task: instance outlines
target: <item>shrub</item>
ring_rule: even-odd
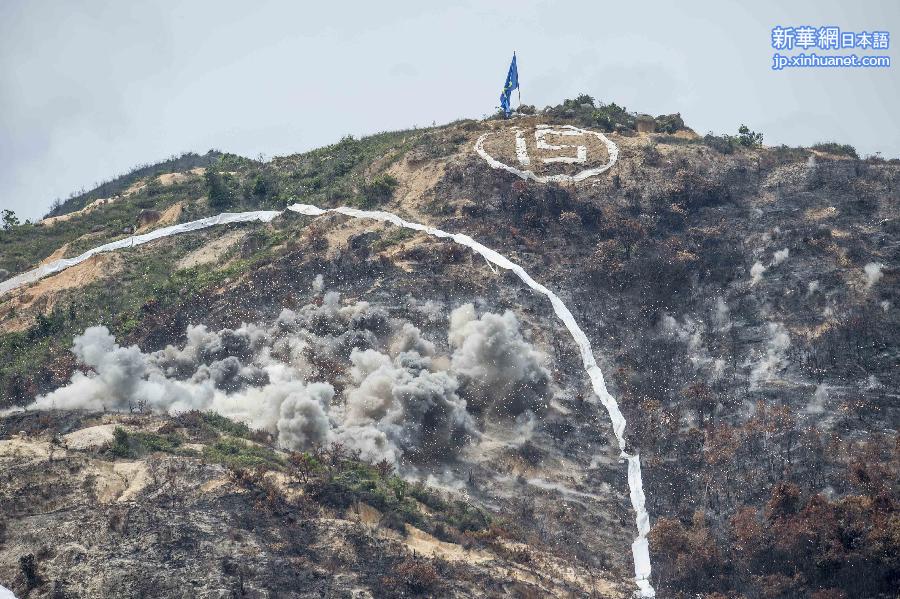
[[[362,206],[366,208],[382,204],[390,200],[399,184],[398,180],[394,177],[388,174],[383,174],[376,177],[362,187]]]
[[[725,135],[717,136],[711,132],[703,137],[703,143],[709,147],[723,154],[732,154],[740,144],[735,136]]]
[[[680,113],[675,114],[665,115],[660,115],[655,118],[655,127],[657,132],[667,134],[672,134],[686,127]]]
[[[594,252],[588,266],[591,273],[602,278],[620,272],[624,266],[624,262],[627,258],[626,248],[619,239],[610,239],[601,241],[596,244]]]
[[[284,466],[283,461],[272,449],[232,438],[226,438],[218,441],[210,446],[206,446],[203,451],[203,457],[208,460],[226,465],[230,467],[243,468],[250,468],[260,466],[270,469],[279,470]]]
[[[627,113],[626,109],[614,103],[608,104],[600,104],[592,114],[593,124],[602,128],[607,131],[612,131],[618,128],[634,129],[634,117]]]
[[[163,434],[144,432],[136,432],[130,433],[120,427],[115,427],[113,434],[113,442],[109,449],[109,453],[116,458],[128,459],[142,456],[152,452],[161,452],[175,454],[181,453],[180,447],[185,440],[178,434]]]
[[[403,513],[397,510],[389,510],[383,514],[380,523],[381,526],[399,533],[403,536],[406,536],[407,532],[406,527],[406,519]]]
[[[258,204],[266,201],[274,197],[277,193],[277,186],[271,177],[265,174],[257,173],[246,181],[244,189],[244,196],[248,199]]]
[[[807,159],[809,155],[808,151],[802,148],[789,147],[789,146],[783,144],[772,148],[772,156],[778,163],[786,163],[795,162]]]
[[[129,435],[125,430],[119,427],[116,427],[113,434],[114,438],[113,444],[110,448],[110,453],[117,458],[128,458],[133,457],[133,453],[129,443]]]
[[[856,159],[859,158],[857,151],[852,145],[846,144],[841,144],[834,142],[819,142],[810,147],[815,150],[835,155],[846,156]]]
[[[373,241],[370,247],[372,251],[376,253],[403,242],[413,237],[416,233],[412,230],[399,227],[394,227],[387,230],[377,239]]]
[[[29,591],[37,586],[39,582],[39,577],[35,557],[33,554],[21,555],[19,561],[19,566],[21,573],[24,578],[26,583],[26,587]]]
[[[695,513],[690,527],[686,527],[676,519],[662,517],[657,520],[650,534],[650,543],[659,565],[659,571],[664,573],[663,582],[667,587],[684,591],[713,591],[716,587],[715,581],[722,569],[723,563],[714,539],[707,527],[703,513],[699,511]]]
[[[490,518],[486,513],[461,501],[455,501],[447,505],[446,514],[445,518],[447,523],[462,532],[474,532],[483,530],[490,525]]]
[[[439,494],[428,488],[420,481],[409,487],[409,495],[433,511],[443,511],[447,509],[447,503],[443,500]]]
[[[406,558],[392,567],[392,576],[384,577],[385,586],[390,587],[403,594],[404,586],[406,591],[416,595],[429,595],[435,592],[438,588],[440,580],[440,575],[434,566],[428,561],[422,559]]]
[[[205,412],[198,412],[203,422],[216,430],[236,437],[251,438],[254,434],[245,423],[235,421],[215,412],[209,411]]]
[[[628,113],[625,108],[614,103],[606,104],[596,102],[594,98],[586,94],[582,94],[573,99],[566,99],[562,104],[544,109],[544,113],[555,118],[573,121],[579,125],[587,127],[599,127],[607,131],[611,131],[619,129],[634,130],[634,116]]]
[[[676,204],[692,212],[704,207],[718,205],[730,199],[729,189],[718,181],[705,177],[693,170],[679,170],[669,185],[668,194],[664,199]]]

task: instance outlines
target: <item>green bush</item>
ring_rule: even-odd
[[[381,237],[372,242],[371,249],[374,252],[379,252],[412,238],[415,234],[413,230],[397,227],[393,227],[382,234]]]
[[[130,458],[134,456],[129,440],[128,432],[120,427],[116,427],[113,434],[114,440],[110,448],[110,452],[114,457],[121,458]]]
[[[409,495],[433,511],[441,512],[447,509],[447,504],[439,494],[425,486],[421,481],[409,487]]]
[[[856,150],[852,145],[846,144],[841,144],[834,142],[819,142],[810,147],[815,150],[831,154],[850,157],[856,159],[860,158]]]
[[[266,447],[248,443],[239,439],[229,438],[223,438],[211,445],[204,447],[203,456],[207,460],[236,468],[250,468],[260,466],[270,469],[279,470],[283,468],[285,462],[271,449]]]
[[[599,103],[592,97],[586,94],[582,94],[573,99],[566,99],[562,104],[545,109],[544,113],[557,119],[573,121],[577,124],[584,127],[598,127],[606,131],[613,131],[617,129],[634,130],[635,117],[628,113],[625,107],[621,107],[614,103],[607,104]]]
[[[263,202],[275,196],[277,192],[277,187],[273,181],[268,176],[261,174],[257,174],[251,179],[250,194],[251,198],[257,203]]]
[[[398,179],[388,174],[382,174],[374,178],[362,187],[362,206],[366,208],[377,206],[387,202],[393,197],[394,192],[399,185]]]
[[[600,127],[607,131],[613,131],[619,128],[623,128],[627,130],[633,130],[635,121],[634,117],[627,112],[625,107],[621,107],[614,103],[608,104],[600,104],[592,114],[592,118],[595,125]]]
[[[237,437],[245,438],[249,438],[254,434],[245,423],[235,421],[212,411],[198,412],[202,421],[217,431]]]
[[[120,427],[115,427],[113,434],[113,442],[109,449],[109,453],[115,458],[130,459],[140,457],[149,453],[158,452],[177,454],[183,454],[181,447],[185,439],[178,434],[162,434],[146,432],[136,432],[130,433]]]
[[[443,516],[445,522],[462,532],[473,532],[483,530],[489,526],[491,521],[489,516],[481,510],[471,506],[462,501],[457,500],[447,505],[447,509]]]
[[[673,134],[678,131],[685,128],[685,125],[681,115],[676,113],[677,114],[660,115],[655,118],[655,128],[658,133],[667,134]]]
[[[734,136],[725,134],[725,135],[718,136],[710,132],[702,140],[705,145],[723,154],[732,154],[739,146],[739,140]]]

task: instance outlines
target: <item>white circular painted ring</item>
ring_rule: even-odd
[[[506,170],[526,180],[533,180],[540,183],[555,182],[578,182],[600,174],[612,167],[617,161],[619,151],[617,146],[602,133],[575,127],[571,125],[558,125],[554,127],[579,132],[584,135],[592,135],[600,139],[606,146],[609,156],[608,162],[601,166],[581,171],[573,175],[558,174],[541,176],[528,169],[523,170],[501,162],[493,157],[485,151],[483,146],[484,142],[489,136],[498,134],[495,132],[491,132],[481,135],[473,148],[492,168]]]

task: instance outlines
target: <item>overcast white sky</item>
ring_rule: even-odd
[[[764,133],[766,143],[809,144],[830,139],[852,144],[862,153],[900,157],[897,110],[900,64],[886,69],[771,70],[770,29],[775,25],[834,25],[846,30],[886,30],[900,36],[899,1],[665,2],[529,2],[299,2],[163,2],[0,0],[0,205],[30,219],[44,215],[53,199],[126,171],[137,163],[154,162],[180,152],[214,148],[250,156],[288,154],[334,142],[347,133],[358,135],[493,113],[513,49],[518,51],[523,103],[545,106],[582,92],[646,113],[681,112],[687,124],[698,131],[734,132],[741,122]],[[886,54],[899,61],[893,46]]]

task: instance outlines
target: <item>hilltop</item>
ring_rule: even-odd
[[[577,348],[545,299],[466,249],[415,231],[331,213],[317,218],[286,212],[268,222],[214,227],[95,257],[0,298],[0,409],[37,404],[42,410],[0,415],[0,582],[23,596],[169,595],[187,579],[200,596],[322,596],[627,596],[632,592],[634,521],[625,474],[608,416],[595,402]],[[899,162],[857,156],[853,148],[829,142],[811,148],[767,147],[750,129],[736,135],[697,135],[676,114],[651,117],[583,96],[540,111],[527,107],[514,119],[463,120],[438,127],[378,134],[264,162],[218,152],[145,168],[57,206],[43,223],[18,225],[0,233],[0,267],[10,276],[117,239],[225,212],[280,210],[295,202],[385,210],[411,221],[470,236],[513,260],[564,300],[586,335],[626,418],[629,449],[640,454],[651,525],[652,581],[662,596],[709,594],[785,597],[890,596],[900,575],[898,402]],[[473,149],[480,138],[491,157],[523,168],[513,126],[530,135],[545,125],[569,125],[606,134],[618,156],[593,141],[583,168],[613,166],[585,180],[543,183],[492,167]],[[526,138],[535,173],[577,173],[578,165],[537,163],[543,149]],[[88,541],[81,530],[103,531]]]

